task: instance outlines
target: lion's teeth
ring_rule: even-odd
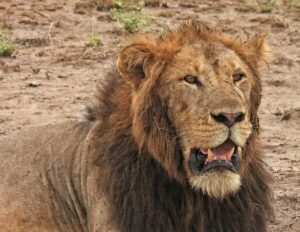
[[[208,149],[204,149],[200,148],[201,153],[203,154],[207,154],[208,153]]]
[[[212,161],[214,159],[214,155],[212,151],[209,149],[208,150],[208,154],[207,159],[208,161]]]
[[[231,160],[231,158],[234,152],[235,148],[234,147],[232,148],[231,149],[228,154],[227,159],[227,160]]]

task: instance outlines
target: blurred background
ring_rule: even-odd
[[[159,35],[167,25],[171,26],[183,20],[196,19],[206,21],[226,32],[236,34],[243,40],[258,31],[266,31],[270,34],[267,39],[272,51],[272,59],[262,67],[263,99],[260,111],[263,147],[266,155],[266,162],[274,177],[274,198],[275,216],[270,226],[270,231],[275,232],[300,231],[300,0],[277,0],[241,1],[217,0],[211,1],[191,0],[61,0],[0,0],[0,137],[26,127],[49,123],[54,123],[72,119],[82,120],[86,106],[92,99],[97,86],[114,63],[118,50],[134,32],[151,32]]]

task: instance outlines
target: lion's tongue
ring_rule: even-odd
[[[230,141],[228,141],[219,146],[211,149],[208,149],[208,155],[207,159],[208,161],[217,160],[230,160],[234,152],[235,147],[234,144]]]

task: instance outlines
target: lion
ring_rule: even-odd
[[[106,76],[106,82],[100,85],[95,103],[88,108],[87,120],[80,122],[75,121],[33,128],[2,138],[0,145],[0,232],[37,232],[86,231],[93,232],[209,232],[266,231],[272,212],[272,192],[270,186],[272,180],[263,160],[259,138],[260,133],[258,113],[262,92],[259,68],[267,59],[268,51],[264,32],[242,41],[202,22],[190,21],[171,29],[167,29],[159,37],[152,34],[137,34],[120,50],[115,68]]]

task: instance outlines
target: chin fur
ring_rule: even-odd
[[[203,193],[213,198],[219,199],[223,199],[224,198],[231,194],[233,194],[238,191],[241,185],[240,175],[227,170],[212,170],[198,176],[194,175],[189,177],[189,182],[192,187],[197,190],[202,190]]]

